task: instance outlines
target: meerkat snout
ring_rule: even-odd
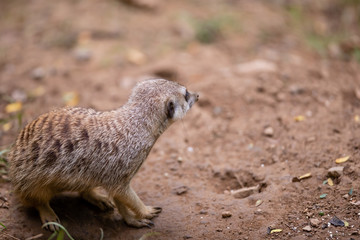
[[[151,219],[161,213],[161,208],[144,205],[130,185],[130,181],[142,165],[159,136],[175,121],[184,117],[188,111],[199,98],[199,94],[188,92],[186,88],[180,84],[162,79],[153,79],[140,82],[134,88],[127,103],[118,109],[112,111],[100,112],[92,109],[78,108],[62,108],[42,115],[27,125],[20,133],[9,155],[10,166],[9,171],[14,190],[24,204],[38,209],[42,223],[60,221],[50,206],[49,202],[55,194],[67,191],[76,191],[86,200],[103,210],[112,209],[115,205],[127,224],[136,227],[148,227],[152,225]],[[94,189],[102,186],[109,194],[110,199],[99,194]],[[47,225],[49,230],[54,231],[59,228],[54,225]]]

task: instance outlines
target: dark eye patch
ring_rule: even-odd
[[[185,99],[187,102],[190,98],[190,94],[186,89]]]

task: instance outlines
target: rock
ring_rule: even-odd
[[[36,68],[32,71],[31,76],[34,80],[41,80],[45,77],[46,73],[45,69],[41,67],[37,67],[39,68]]]
[[[349,194],[346,194],[342,196],[344,199],[348,199],[349,198]]]
[[[235,197],[236,198],[245,198],[255,193],[259,192],[260,186],[261,185],[259,185],[255,186],[246,188],[242,188],[237,190],[232,190],[230,191],[231,195]]]
[[[342,166],[336,166],[338,167],[333,167],[329,169],[328,170],[327,176],[331,178],[336,178],[340,177],[343,173],[344,167]]]
[[[321,221],[316,218],[311,218],[310,221],[310,225],[314,227],[319,227],[321,223]]]
[[[266,60],[258,59],[256,60],[240,64],[237,67],[237,71],[240,73],[249,73],[268,72],[276,72],[278,69],[276,65],[272,62]]]
[[[76,49],[75,49],[73,54],[75,59],[80,62],[84,62],[89,61],[92,55],[91,51],[89,49],[83,48],[78,48]]]
[[[274,134],[274,129],[271,127],[269,126],[265,128],[263,132],[264,135],[270,137],[272,137]]]
[[[291,85],[289,88],[289,92],[293,95],[302,94],[305,92],[305,89],[297,85]]]
[[[27,98],[27,96],[25,92],[19,89],[14,90],[11,94],[11,97],[17,102],[25,102]]]
[[[183,235],[183,239],[191,239],[193,237],[189,235],[185,235],[184,237]]]
[[[174,189],[174,190],[177,195],[182,195],[186,193],[189,189],[187,186],[181,186]]]
[[[206,214],[209,213],[205,210],[200,210],[199,214]]]
[[[303,230],[303,231],[310,232],[312,231],[312,229],[310,225],[308,225],[304,227]]]
[[[222,218],[228,218],[232,216],[232,213],[228,211],[224,211],[223,213],[222,211]]]
[[[158,8],[160,4],[158,0],[120,0],[124,3],[138,8],[143,9],[154,10]]]
[[[331,224],[335,226],[345,226],[345,223],[341,220],[335,216],[328,222]]]

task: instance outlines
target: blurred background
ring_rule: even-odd
[[[65,0],[59,1],[37,0],[0,0],[0,145],[1,195],[6,196],[8,208],[0,208],[0,222],[7,226],[7,234],[23,239],[41,233],[36,216],[23,213],[23,208],[12,202],[10,186],[8,182],[6,153],[22,127],[35,117],[54,108],[66,106],[79,106],[105,110],[115,109],[125,103],[133,86],[140,80],[152,77],[160,77],[180,82],[190,90],[200,92],[200,100],[181,123],[172,127],[158,142],[135,183],[144,201],[158,203],[166,209],[155,222],[158,239],[181,238],[226,239],[267,237],[266,229],[272,224],[287,230],[285,234],[278,233],[277,239],[329,235],[329,229],[296,232],[292,227],[300,229],[306,225],[308,217],[301,210],[318,203],[314,197],[321,191],[326,169],[331,167],[337,157],[351,155],[349,168],[359,169],[356,130],[359,124],[360,104],[360,0],[181,0]],[[146,231],[129,229],[125,226],[100,220],[94,223],[88,215],[80,220],[89,228],[99,224],[109,239],[139,239]],[[339,206],[351,203],[334,190],[333,200],[328,203],[329,215],[346,216],[354,226],[359,226],[359,218],[351,213],[336,212]],[[244,198],[234,198],[227,193],[236,188],[256,186],[256,183],[266,188]],[[310,171],[316,176],[302,186],[287,180]],[[86,234],[65,216],[64,223],[80,239],[85,239]],[[346,189],[359,177],[350,171],[347,180],[336,182]],[[180,182],[190,189],[182,198],[172,192]],[[229,221],[220,217],[223,210],[230,210],[234,216]],[[251,208],[258,199],[264,200],[260,213]],[[299,204],[295,197],[301,193],[306,202]],[[242,179],[235,173],[240,169],[246,169]],[[354,229],[338,231],[350,235]]]

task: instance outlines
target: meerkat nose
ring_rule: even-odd
[[[199,99],[199,95],[200,94],[196,93],[196,101],[200,100]]]

